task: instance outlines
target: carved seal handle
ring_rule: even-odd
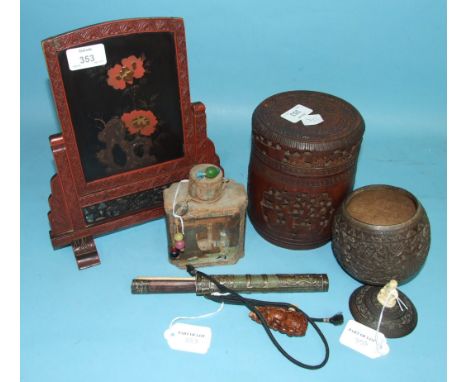
[[[308,321],[304,314],[295,310],[272,306],[259,306],[261,307],[256,307],[265,319],[269,327],[289,336],[304,336],[307,330],[308,325]],[[250,312],[249,317],[256,322],[260,324],[260,320],[254,312]]]

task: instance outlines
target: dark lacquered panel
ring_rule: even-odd
[[[70,112],[84,174],[87,182],[178,158],[184,155],[182,127],[177,70],[176,54],[173,33],[144,33],[103,39],[86,45],[103,44],[107,61],[105,65],[70,71],[66,51],[59,52],[59,59]]]

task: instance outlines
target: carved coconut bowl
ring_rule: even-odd
[[[400,284],[407,282],[417,274],[423,265],[428,254],[430,243],[430,224],[426,213],[423,207],[413,194],[403,189],[387,185],[370,185],[356,190],[347,197],[335,215],[332,228],[332,249],[337,260],[346,272],[356,279],[366,284],[375,285],[383,285],[393,278]]]

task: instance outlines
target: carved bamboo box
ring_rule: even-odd
[[[307,249],[319,247],[331,240],[331,223],[335,212],[345,197],[353,188],[359,151],[365,127],[363,118],[353,106],[344,100],[328,94],[311,91],[290,91],[271,96],[262,102],[255,110],[252,117],[252,143],[248,181],[248,213],[253,225],[260,235],[274,244],[291,249]]]

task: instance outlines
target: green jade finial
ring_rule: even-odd
[[[220,172],[220,170],[218,167],[214,166],[210,166],[205,169],[205,174],[206,178],[212,179],[216,177]]]

